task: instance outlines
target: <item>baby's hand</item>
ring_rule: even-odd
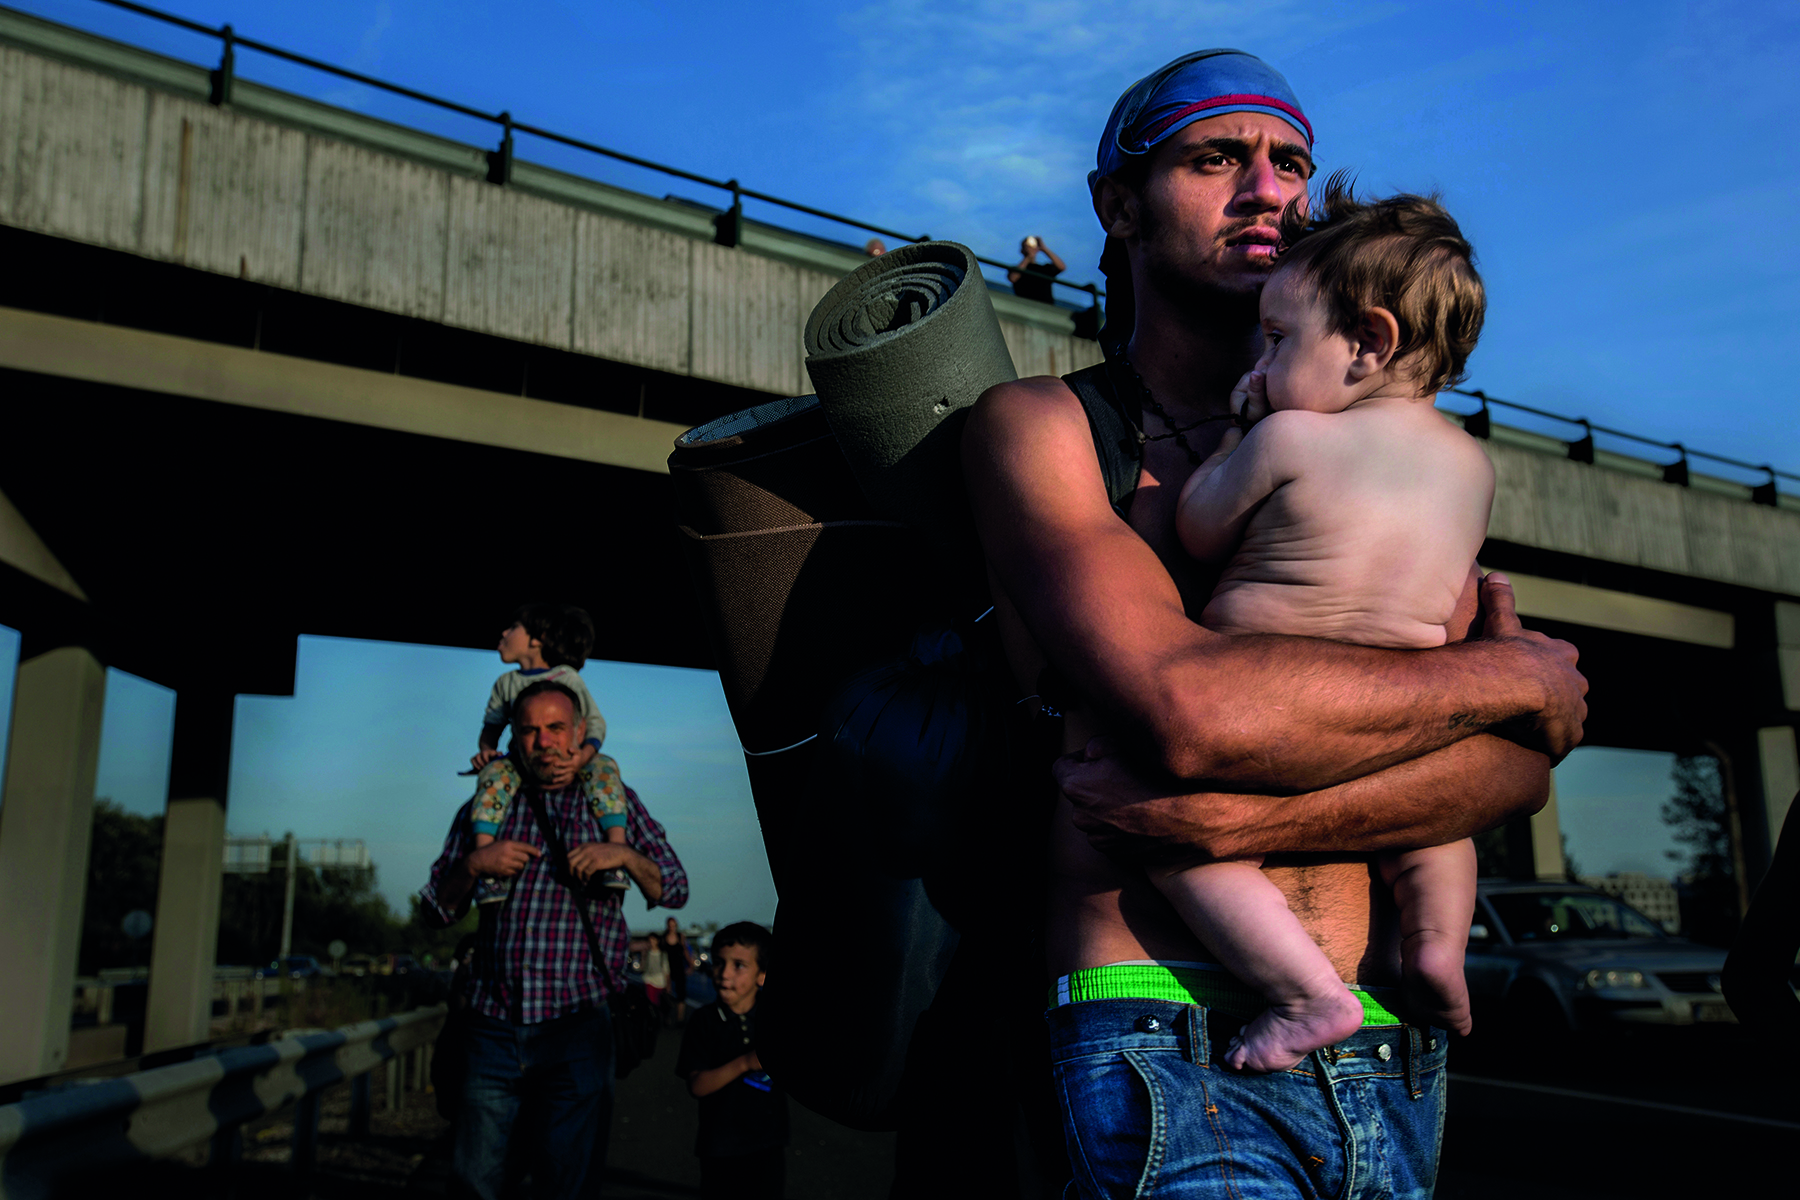
[[[484,747],[471,757],[471,766],[478,770],[501,756],[497,749]]]
[[[1266,392],[1266,377],[1263,366],[1260,362],[1242,377],[1230,395],[1231,409],[1238,416],[1240,428],[1249,428],[1271,412]]]

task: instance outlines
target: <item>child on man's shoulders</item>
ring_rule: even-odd
[[[562,684],[578,699],[586,736],[576,752],[577,777],[608,842],[624,844],[627,807],[616,761],[600,752],[607,726],[579,674],[594,640],[594,626],[586,611],[570,605],[528,604],[519,608],[499,639],[498,651],[502,662],[518,667],[495,680],[471,765],[478,770],[478,782],[471,822],[477,848],[493,843],[523,782],[518,766],[499,751],[499,739],[512,720],[514,703],[526,688],[543,680]],[[477,881],[476,903],[501,903],[511,890],[509,879],[484,877]],[[617,891],[629,888],[629,876],[620,868],[604,872],[603,886]]]

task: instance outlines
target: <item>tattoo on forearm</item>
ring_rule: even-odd
[[[1478,723],[1475,715],[1471,713],[1453,713],[1449,716],[1447,727],[1453,730],[1476,725]]]

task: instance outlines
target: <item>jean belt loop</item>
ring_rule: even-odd
[[[1191,1063],[1203,1066],[1210,1064],[1210,1044],[1208,1038],[1206,1015],[1208,1010],[1198,1004],[1190,1004],[1186,1006],[1187,1058]]]
[[[1407,1043],[1405,1052],[1407,1085],[1412,1099],[1417,1101],[1422,1095],[1420,1061],[1423,1051],[1423,1031],[1417,1026],[1408,1024],[1404,1027],[1407,1035]]]

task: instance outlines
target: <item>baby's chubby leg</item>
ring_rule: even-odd
[[[626,843],[627,807],[622,780],[615,760],[604,754],[597,754],[582,774],[582,784],[592,809],[599,821],[604,839],[611,844]],[[613,890],[624,890],[630,887],[629,875],[621,868],[614,868],[604,873],[602,885]]]
[[[1378,860],[1384,878],[1389,885],[1400,911],[1402,974],[1406,998],[1421,1017],[1463,1036],[1473,1027],[1463,962],[1475,904],[1477,865],[1473,841],[1465,840],[1447,845],[1382,855]]]
[[[477,788],[470,816],[474,844],[477,849],[490,845],[494,842],[521,784],[521,778],[509,759],[503,757],[490,760],[481,767],[477,781]],[[483,877],[478,879],[474,898],[477,904],[494,903],[504,899],[510,888],[510,880]]]
[[[1247,1025],[1227,1050],[1226,1063],[1233,1068],[1260,1071],[1286,1070],[1315,1050],[1351,1036],[1363,1022],[1363,1008],[1289,908],[1280,890],[1262,874],[1257,862],[1238,860],[1150,870],[1148,875],[1225,968],[1264,997],[1270,1007]]]

